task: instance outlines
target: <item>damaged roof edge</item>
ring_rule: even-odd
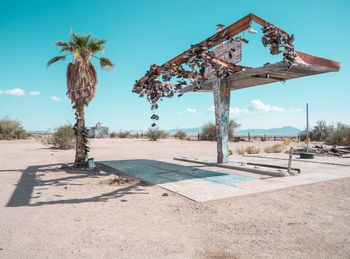
[[[340,62],[323,58],[310,55],[302,52],[296,51],[297,54],[299,58],[300,58],[306,63],[311,65],[318,66],[326,67],[336,72],[340,70],[341,64]]]
[[[230,85],[231,90],[236,90],[253,86],[286,81],[292,79],[324,73],[340,71],[340,62],[326,59],[314,56],[297,51],[298,57],[294,66],[290,67],[290,65],[283,61],[256,68],[249,68],[233,74],[226,78],[222,79],[222,82]],[[212,82],[218,79],[210,79],[203,83],[202,88],[199,92],[205,92],[212,91]],[[180,90],[181,93],[184,93],[194,91],[194,86],[190,85]]]

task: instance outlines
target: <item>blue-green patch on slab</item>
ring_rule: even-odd
[[[102,161],[101,163],[121,171],[127,175],[144,180],[145,181],[152,184],[162,184],[182,181],[194,179],[199,179],[216,184],[230,185],[242,182],[254,181],[256,178],[238,175],[233,173],[225,173],[206,170],[197,165],[191,165],[187,166],[159,161],[142,159],[138,159],[136,160],[120,160]]]

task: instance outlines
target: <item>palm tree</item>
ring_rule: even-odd
[[[90,34],[82,36],[72,32],[71,35],[71,40],[67,42],[58,41],[54,44],[62,48],[60,52],[68,53],[61,56],[57,56],[48,61],[47,66],[48,66],[60,60],[65,60],[68,55],[72,55],[72,61],[68,64],[67,71],[67,90],[66,94],[70,98],[72,103],[74,103],[73,108],[75,109],[76,123],[74,127],[76,138],[76,147],[75,166],[82,167],[86,166],[87,157],[89,150],[87,143],[87,129],[85,128],[84,107],[88,105],[95,95],[97,83],[97,73],[94,67],[90,61],[92,57],[97,58],[99,61],[102,68],[107,69],[111,69],[115,66],[107,57],[98,57],[94,54],[104,50],[103,44],[107,41],[103,39],[91,38]]]

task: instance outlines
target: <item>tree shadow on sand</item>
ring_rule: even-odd
[[[149,194],[142,188],[145,184],[137,180],[126,186],[116,186],[117,189],[111,192],[106,193],[86,198],[77,198],[46,201],[31,203],[32,198],[37,198],[41,196],[33,196],[34,187],[39,187],[37,194],[41,194],[41,190],[45,190],[50,186],[63,186],[66,188],[70,185],[85,185],[81,183],[75,183],[76,180],[87,178],[99,178],[99,176],[113,175],[120,176],[119,172],[104,166],[98,166],[92,174],[85,170],[73,169],[69,167],[60,168],[61,164],[51,164],[47,165],[42,165],[30,166],[23,170],[0,170],[0,172],[17,171],[22,172],[21,178],[16,185],[16,188],[5,207],[36,206],[62,204],[73,204],[91,202],[105,202],[109,200],[123,197],[126,195],[139,194]],[[63,172],[71,175],[59,178],[44,180],[39,179],[39,177],[51,172]],[[53,195],[56,197],[64,197],[61,195]]]

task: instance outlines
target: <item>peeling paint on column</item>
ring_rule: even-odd
[[[228,132],[229,118],[230,96],[230,88],[226,83],[222,83],[220,79],[217,79],[213,84],[214,99],[215,113],[215,117],[217,136],[217,163],[228,163]]]

